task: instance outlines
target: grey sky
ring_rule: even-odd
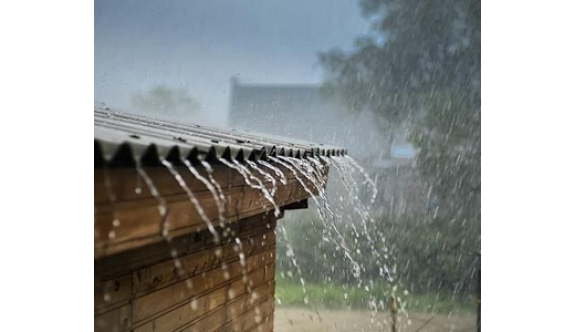
[[[184,88],[202,104],[202,118],[197,121],[212,124],[223,124],[227,116],[229,81],[232,75],[239,77],[242,82],[261,83],[321,83],[322,73],[317,61],[317,53],[336,47],[350,50],[356,37],[368,32],[368,22],[362,17],[356,0],[221,0],[199,1],[145,1],[139,0],[121,1],[95,0],[95,100],[117,107],[130,110],[130,99],[134,92],[145,90],[159,84]]]

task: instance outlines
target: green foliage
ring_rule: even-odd
[[[354,275],[353,263],[345,257],[344,250],[333,241],[333,234],[328,234],[329,228],[319,220],[311,216],[282,221],[296,261],[286,254],[291,251],[280,231],[277,252],[277,277],[296,284],[302,278],[309,283],[331,285],[346,285],[350,287],[370,288],[376,285],[387,294],[391,294],[393,285],[398,285],[400,292],[404,290],[421,294],[438,292],[459,297],[474,293],[475,255],[460,237],[450,233],[450,229],[437,219],[426,215],[403,215],[395,216],[383,215],[367,225],[367,231],[349,224],[339,225],[339,229],[349,247],[350,254],[360,267],[360,276]],[[395,278],[390,281],[389,275]],[[366,234],[371,234],[369,240]]]
[[[385,309],[388,294],[385,286],[376,285],[368,291],[365,288],[333,284],[308,284],[306,287],[306,293],[308,300],[308,305],[316,308],[343,309],[352,308],[350,309],[365,310],[371,309],[369,303],[376,304],[379,310]],[[402,302],[400,303],[405,309],[420,312],[431,311],[429,312],[449,313],[449,312],[462,314],[471,313],[475,310],[474,305],[474,301],[472,297],[466,297],[462,298],[449,296],[442,293],[428,293],[426,294],[409,294],[402,297]],[[281,278],[276,280],[275,291],[276,302],[283,306],[305,306],[302,284],[293,283]]]

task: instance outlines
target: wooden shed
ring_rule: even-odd
[[[193,125],[185,125],[112,111],[106,108],[95,108],[94,117],[95,153],[94,284],[94,303],[95,331],[273,331],[276,224],[285,210],[307,208],[307,198],[318,193],[317,186],[296,171],[288,162],[314,157],[318,177],[327,178],[328,166],[316,164],[322,157],[346,154],[344,149]]]

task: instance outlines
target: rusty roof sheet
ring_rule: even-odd
[[[182,124],[145,116],[136,115],[114,111],[106,107],[95,106],[94,115],[95,166],[110,165],[132,165],[138,162],[145,164],[159,164],[163,158],[178,163],[183,158],[191,161],[206,160],[216,161],[220,158],[244,160],[245,159],[255,160],[264,159],[268,156],[285,156],[299,158],[304,158],[308,156],[335,156],[347,154],[347,150],[337,147],[311,143],[297,140],[250,133],[239,132],[234,130],[217,128],[190,124]]]

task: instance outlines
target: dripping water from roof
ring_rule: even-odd
[[[215,186],[197,171],[197,169],[186,159],[182,159],[182,161],[195,178],[202,182],[210,192],[216,204],[218,211],[218,215],[220,227],[224,227],[225,220],[224,213],[224,202],[221,197],[218,193]]]
[[[273,205],[274,209],[274,213],[275,217],[279,217],[280,213],[279,207],[275,201],[273,197],[262,182],[257,177],[253,176],[249,170],[243,165],[235,159],[232,160],[232,163],[223,158],[219,158],[219,161],[225,165],[237,171],[243,178],[245,183],[252,188],[260,191],[266,199]],[[258,184],[254,184],[251,180],[254,180]]]
[[[280,182],[284,185],[287,185],[287,180],[285,174],[277,167],[263,160],[259,160],[258,163],[270,169],[280,178]]]
[[[273,196],[274,196],[277,190],[277,183],[275,178],[268,172],[262,169],[254,162],[247,160],[246,159],[246,163],[252,168],[269,180],[272,184],[272,189],[270,193],[272,197]]]
[[[173,165],[168,161],[162,158],[161,162],[168,170],[176,180],[180,186],[184,191],[187,195],[190,201],[196,209],[202,220],[206,225],[209,231],[212,235],[217,245],[220,241],[219,235],[214,226],[206,214],[200,203],[187,185],[182,177]]]
[[[168,214],[168,208],[165,200],[159,193],[156,187],[153,182],[144,169],[141,165],[139,159],[136,159],[136,171],[141,177],[143,179],[151,194],[159,203],[158,208],[159,213],[161,218],[161,235],[169,241],[168,235],[169,231],[167,216]]]

